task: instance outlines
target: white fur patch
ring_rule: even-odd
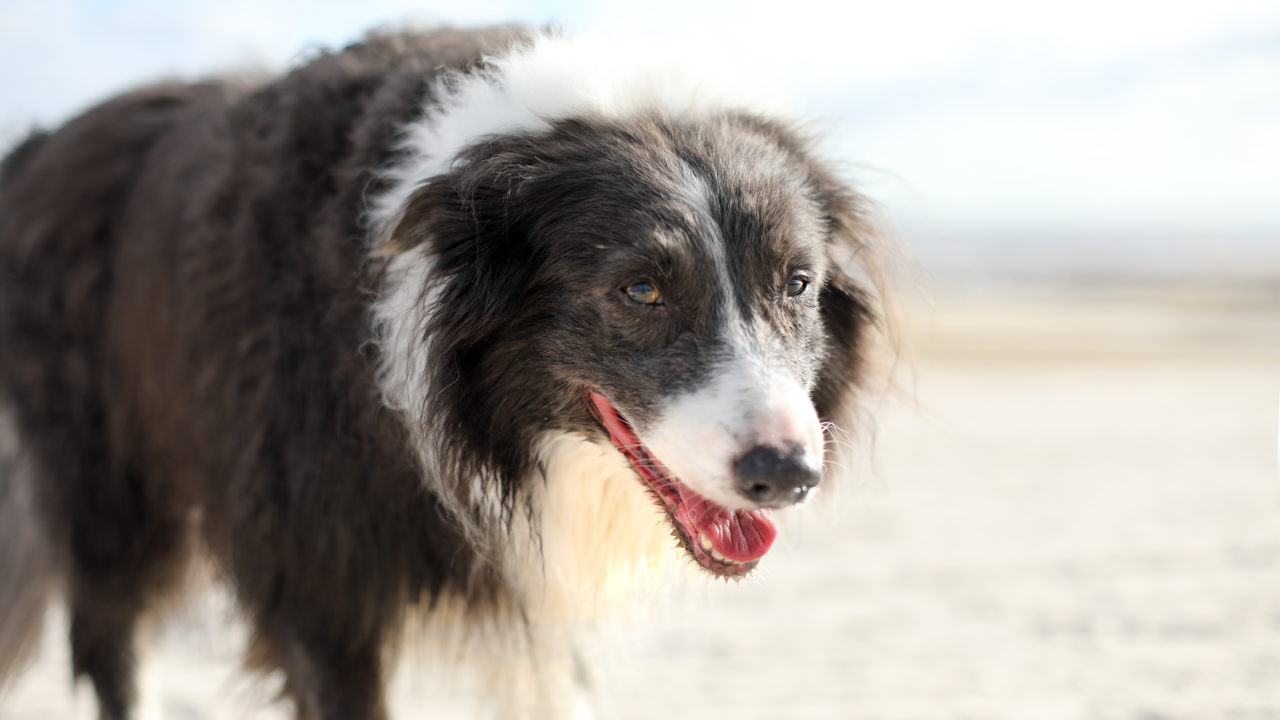
[[[403,412],[412,442],[424,471],[423,481],[437,496],[451,516],[459,523],[467,537],[483,549],[487,544],[484,530],[474,526],[469,508],[463,508],[455,488],[447,482],[448,474],[437,467],[425,417],[430,385],[426,370],[430,347],[425,341],[425,329],[434,300],[434,294],[425,291],[432,264],[424,244],[393,257],[388,267],[383,290],[372,308],[372,337],[381,348],[381,362],[377,377],[384,405]]]
[[[383,291],[372,309],[375,332],[374,336],[381,347],[384,360],[379,379],[384,402],[391,407],[405,411],[420,419],[425,400],[426,387],[425,364],[419,354],[426,354],[421,342],[432,298],[422,296],[432,264],[424,246],[420,245],[393,258],[388,267]]]
[[[653,112],[674,118],[703,117],[720,111],[743,110],[775,118],[785,115],[775,102],[725,73],[715,59],[690,57],[689,52],[591,37],[569,38],[544,35],[504,56],[487,59],[485,71],[445,77],[437,82],[438,103],[424,108],[424,117],[405,128],[402,143],[409,157],[386,174],[393,187],[371,203],[370,218],[375,242],[384,236],[412,193],[426,181],[449,170],[460,152],[490,135],[545,132],[557,121],[573,118],[623,119]]]
[[[664,572],[675,544],[666,515],[623,456],[613,446],[603,446],[575,433],[551,433],[542,440],[538,455],[545,473],[545,483],[535,482],[532,487],[540,532],[526,536],[539,538],[540,547],[518,548],[511,558],[510,574],[520,579],[528,612],[542,623],[593,619],[612,610],[633,591],[656,583]]]
[[[425,675],[457,674],[460,666],[474,673],[480,694],[497,702],[500,717],[540,719],[578,717],[587,709],[580,678],[581,660],[577,654],[593,624],[642,615],[654,598],[653,589],[665,578],[673,577],[675,543],[667,520],[626,460],[611,446],[602,446],[573,433],[550,433],[539,441],[538,457],[545,476],[536,477],[530,487],[538,510],[535,518],[517,515],[503,559],[503,570],[515,591],[520,614],[477,621],[469,617],[456,594],[444,596],[428,616],[412,618],[410,636],[419,639],[406,660]]]
[[[794,443],[801,445],[817,465],[823,457],[823,436],[821,424],[807,391],[789,374],[771,371],[766,364],[735,348],[735,355],[716,373],[712,382],[697,391],[674,398],[661,412],[657,420],[642,434],[641,439],[674,475],[700,495],[726,507],[750,510],[758,507],[737,492],[734,459],[759,444],[782,448]]]

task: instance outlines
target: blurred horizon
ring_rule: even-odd
[[[1051,8],[986,0],[959,6],[928,0],[892,4],[852,3],[835,10],[806,0],[778,9],[762,1],[685,3],[661,0],[643,8],[606,6],[579,0],[482,0],[463,7],[434,1],[376,0],[358,4],[293,0],[165,3],[161,0],[0,0],[0,142],[7,148],[35,126],[51,127],[116,92],[165,77],[195,78],[251,68],[284,69],[318,47],[340,47],[378,26],[447,24],[469,26],[508,20],[694,48],[778,95],[813,123],[825,146],[866,193],[882,205],[921,266],[937,278],[1127,276],[1175,278],[1190,276],[1280,277],[1280,4],[1249,0],[1216,3],[1086,2]]]

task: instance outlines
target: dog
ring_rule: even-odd
[[[209,558],[252,626],[250,665],[280,672],[300,719],[384,718],[389,655],[411,616],[448,616],[461,625],[502,624],[548,644],[595,599],[661,571],[671,549],[713,578],[748,576],[778,534],[772,511],[802,503],[821,483],[833,444],[829,428],[854,422],[880,315],[879,248],[867,201],[836,176],[795,123],[692,72],[609,47],[512,26],[470,31],[377,32],[338,52],[318,52],[280,78],[158,84],[108,100],[50,133],[35,132],[7,155],[0,172],[0,676],[13,676],[34,645],[47,602],[61,594],[68,608],[74,673],[92,681],[103,719],[124,720],[136,714],[135,642],[140,622],[170,606],[198,558]],[[563,708],[552,698],[527,713],[557,715]]]

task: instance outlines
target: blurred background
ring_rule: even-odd
[[[780,96],[807,118],[862,191],[879,202],[902,247],[894,388],[875,397],[855,478],[796,523],[757,578],[662,608],[648,628],[627,630],[597,657],[597,714],[606,718],[689,717],[777,718],[1280,719],[1280,486],[1277,479],[1280,385],[1280,3],[1270,1],[1006,3],[757,1],[636,3],[392,0],[344,3],[321,0],[0,0],[0,143],[9,146],[35,126],[50,126],[124,88],[156,79],[288,67],[319,47],[339,47],[372,27],[404,23],[469,25],[514,20],[590,33],[647,37],[702,49]],[[158,633],[161,713],[180,718],[246,717],[262,694],[233,671],[237,641],[216,618],[226,610],[212,597]],[[0,702],[0,718],[93,717],[86,690],[72,691],[59,617],[51,617],[45,649],[33,671]],[[396,681],[398,717],[476,711],[408,672]]]

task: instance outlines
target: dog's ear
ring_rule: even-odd
[[[436,204],[436,189],[429,183],[420,187],[412,193],[399,213],[389,224],[380,243],[374,251],[375,256],[390,257],[413,250],[427,240],[429,231],[428,225]]]
[[[411,194],[386,236],[381,252],[388,254],[421,253],[427,272],[418,291],[422,309],[416,329],[416,346],[430,349],[416,358],[432,399],[422,407],[424,427],[450,427],[451,433],[438,433],[437,462],[452,467],[449,477],[498,479],[505,508],[515,483],[531,462],[532,439],[517,436],[521,429],[505,422],[500,409],[511,399],[486,393],[512,360],[502,349],[503,329],[521,323],[518,311],[532,279],[543,263],[541,252],[532,241],[526,165],[522,156],[495,140],[460,157],[448,173],[430,178]],[[456,489],[461,493],[470,492],[470,484]]]
[[[523,211],[523,174],[516,169],[520,159],[491,143],[482,155],[480,151],[456,164],[449,173],[431,178],[414,191],[389,229],[378,254],[394,255],[411,251],[423,252],[430,260],[431,270],[424,291],[436,291],[437,303],[430,328],[434,348],[461,347],[480,342],[510,316],[538,263],[533,244],[524,241],[528,234],[529,214]]]
[[[819,169],[812,176],[817,188],[817,198],[825,214],[829,271],[819,297],[820,310],[827,341],[827,352],[813,396],[816,409],[823,420],[843,424],[851,420],[856,392],[865,384],[874,331],[883,318],[879,300],[883,297],[884,283],[879,261],[880,241],[866,200],[827,171]]]

